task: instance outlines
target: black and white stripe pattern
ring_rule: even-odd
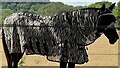
[[[5,37],[6,43],[8,47],[9,53],[24,53],[24,52],[27,48],[27,54],[38,54],[45,55],[49,56],[46,58],[49,60],[56,61],[71,62],[76,63],[80,63],[78,64],[84,63],[88,61],[88,57],[85,48],[85,46],[90,44],[94,42],[98,37],[97,31],[98,21],[98,17],[99,19],[98,13],[99,9],[95,8],[90,8],[92,9],[87,8],[89,9],[84,9],[72,11],[65,11],[59,12],[55,14],[52,16],[44,16],[33,13],[28,12],[20,13],[15,13],[7,17],[4,22],[4,28],[3,26]],[[12,27],[7,27],[10,26]]]

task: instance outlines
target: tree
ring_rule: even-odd
[[[29,11],[30,12],[35,12],[35,5],[32,5]]]
[[[17,4],[15,3],[12,3],[8,4],[6,8],[9,9],[16,11],[17,10],[17,6],[16,8]]]
[[[10,9],[2,9],[2,21],[8,16],[13,13],[14,13],[14,11]]]
[[[117,3],[118,7],[118,17],[117,18],[118,24],[120,27],[120,1]]]
[[[31,4],[24,3],[20,3],[18,4],[17,5],[17,11],[20,12],[26,11],[30,10],[31,6]]]
[[[100,1],[102,2],[98,2],[88,5],[90,7],[94,7],[99,8],[104,4],[107,6],[105,7],[109,7],[112,3],[113,2],[105,1]]]
[[[94,7],[99,8],[104,4],[107,6],[105,7],[109,7],[112,3],[113,2],[103,1],[102,2],[98,2],[91,4],[87,6],[77,6],[75,7],[64,4],[60,2],[52,2],[47,4],[43,4],[36,2],[35,3],[31,2],[25,2],[27,3],[23,2],[6,2],[2,3],[2,8],[4,12],[3,13],[3,19],[2,20],[8,15],[12,13],[17,11],[18,12],[24,12],[25,11],[34,12],[38,14],[45,15],[52,15],[58,12],[65,11],[74,10],[78,10],[82,8],[89,7]],[[117,19],[117,21],[119,21],[120,23],[120,3],[119,1],[116,7],[113,11],[113,12],[115,15]],[[119,9],[118,7],[119,5]]]
[[[6,9],[8,4],[5,2],[3,2],[2,5],[2,9]]]
[[[69,10],[73,10],[75,8],[72,6],[64,5],[63,3],[59,2],[54,2],[47,4],[42,6],[42,7],[38,9],[37,13],[39,14],[46,15],[52,15],[56,13],[57,12]]]

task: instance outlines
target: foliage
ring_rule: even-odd
[[[102,6],[104,4],[107,6],[105,7],[109,7],[112,3],[113,2],[103,1],[101,2],[97,2],[89,5],[87,6],[93,7],[97,7],[98,8]]]
[[[38,9],[37,13],[45,15],[53,15],[55,13],[60,11],[71,10],[75,7],[71,6],[69,6],[62,4],[64,3],[58,2],[56,3],[54,2],[47,4],[42,7]],[[42,11],[41,12],[41,10],[42,10]]]
[[[95,7],[100,8],[102,4],[105,4],[107,8],[108,7],[112,4],[112,2],[104,1],[100,2],[98,2],[91,4],[87,6],[75,6],[77,7],[67,5],[60,2],[55,2],[47,3],[33,2],[3,2],[2,5],[2,10],[3,8],[2,13],[2,20],[1,17],[0,15],[0,20],[4,21],[3,20],[5,19],[5,17],[15,12],[24,12],[25,11],[34,12],[38,14],[47,15],[52,15],[57,12],[63,11],[74,10],[78,10],[85,7]],[[120,24],[120,2],[117,3],[118,7],[117,5],[113,11],[113,13],[114,13],[116,17],[118,22],[119,22],[119,26]],[[1,5],[0,7],[1,9]]]
[[[5,9],[10,9],[14,11],[15,12],[22,12],[26,11],[33,12],[44,15],[52,15],[57,12],[61,11],[72,10],[76,10],[82,8],[82,6],[79,6],[75,7],[66,5],[60,2],[53,2],[46,4],[41,4],[36,2],[34,3],[28,2],[30,3],[23,3],[25,2],[21,3],[22,2],[18,3],[16,2],[12,3],[14,2],[8,3],[10,2],[6,3],[6,2],[2,4],[2,8]]]
[[[13,13],[14,13],[14,11],[10,9],[2,9],[2,22],[4,20],[6,16],[8,16]]]
[[[118,25],[120,25],[120,0],[117,5],[118,5],[118,18],[117,16]]]

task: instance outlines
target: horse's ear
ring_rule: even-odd
[[[115,6],[116,3],[114,3],[108,8],[112,11]]]
[[[106,8],[104,3],[101,8],[102,11],[105,11],[105,7]]]

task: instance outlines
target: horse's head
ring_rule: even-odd
[[[108,8],[105,7],[105,4],[103,4],[98,13],[98,32],[100,33],[104,33],[105,35],[109,40],[110,44],[114,44],[117,40],[119,38],[115,28],[114,25],[116,21],[116,19],[114,15],[113,16],[112,11],[115,5],[115,3],[113,4]]]

